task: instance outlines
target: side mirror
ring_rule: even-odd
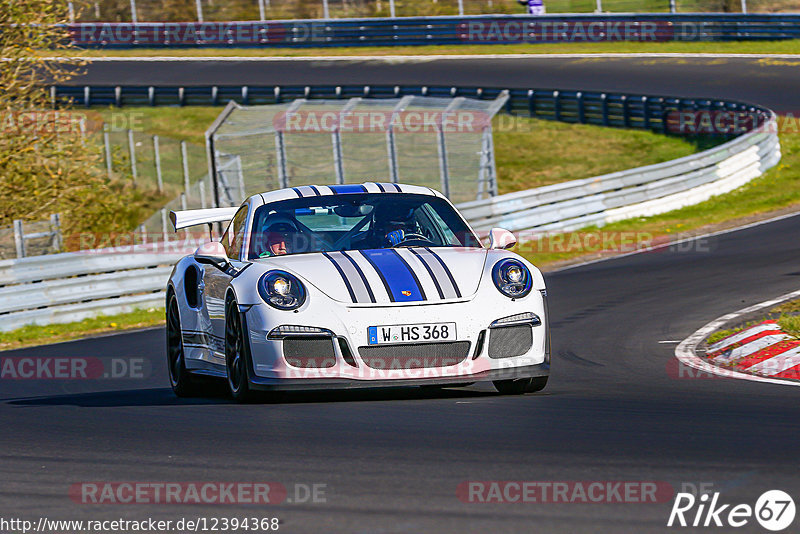
[[[508,249],[514,246],[517,242],[517,240],[513,233],[507,230],[500,228],[493,228],[490,233],[490,249]]]
[[[210,264],[222,270],[226,268],[229,263],[229,261],[224,248],[220,242],[212,241],[204,244],[197,248],[194,254],[195,260],[199,263],[206,264]]]

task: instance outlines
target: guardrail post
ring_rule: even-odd
[[[135,149],[135,145],[133,132],[130,128],[127,131],[129,152],[130,164],[132,175],[132,179],[135,186],[139,178],[138,177],[136,160]]]
[[[535,105],[535,99],[536,97],[535,90],[532,89],[528,91],[528,103],[529,117],[533,118],[536,114]]]
[[[155,168],[157,180],[157,185],[159,193],[163,193],[163,182],[161,165],[159,139],[158,135],[153,135],[152,139],[153,143]]]
[[[109,136],[108,130],[103,132],[104,144],[104,148],[106,164],[107,174],[109,179],[112,179],[113,169],[112,155]]]
[[[576,95],[577,102],[578,108],[578,119],[581,124],[585,123],[585,109],[584,102],[583,93],[579,91]]]
[[[650,129],[650,118],[649,105],[649,101],[647,96],[642,96],[643,119],[644,123],[644,129]]]
[[[56,213],[50,215],[50,222],[52,234],[52,245],[55,252],[59,252],[62,247],[62,240],[60,220],[60,214]]]
[[[554,117],[556,121],[561,121],[561,110],[560,93],[557,89],[552,93],[554,101]]]
[[[25,248],[23,228],[21,220],[17,219],[13,221],[13,226],[16,254],[17,258],[25,258]]]
[[[90,107],[91,97],[91,87],[89,86],[84,86],[84,105],[87,109],[88,108]]]
[[[601,105],[602,123],[605,126],[609,126],[608,106],[607,95],[608,94],[602,93],[600,96],[601,101]]]
[[[625,127],[629,127],[629,109],[627,97],[626,95],[621,95],[623,120],[623,124]]]

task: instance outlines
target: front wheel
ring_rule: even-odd
[[[241,317],[235,300],[229,299],[226,305],[225,349],[227,382],[230,396],[238,402],[248,402],[254,399],[254,393],[250,388],[247,365],[247,351],[248,347],[242,325]]]

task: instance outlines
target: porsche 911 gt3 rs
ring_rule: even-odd
[[[208,242],[176,264],[167,285],[167,358],[172,389],[180,396],[203,394],[202,374],[226,379],[232,397],[243,402],[259,390],[299,390],[412,385],[456,386],[491,380],[500,393],[519,394],[544,389],[549,375],[549,327],[544,280],[538,268],[508,250],[517,241],[509,231],[493,229],[487,249],[466,221],[443,194],[422,186],[373,182],[361,184],[295,187],[253,195],[238,208],[218,208],[171,212],[174,229],[230,221],[220,240]]]

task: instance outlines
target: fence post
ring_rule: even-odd
[[[330,17],[328,0],[323,0],[323,18],[325,19],[329,19]]]
[[[184,192],[186,196],[188,196],[190,187],[190,181],[188,165],[188,161],[187,146],[185,141],[181,141],[180,145],[181,147],[181,156],[182,162],[183,178]]]
[[[130,163],[132,175],[134,185],[136,185],[138,179],[136,159],[134,137],[133,132],[130,128],[127,131],[129,151]]]
[[[109,135],[108,131],[104,131],[103,135],[104,141],[105,154],[107,173],[109,179],[112,179],[113,169],[112,156]]]
[[[68,1],[68,15],[70,23],[74,23],[75,21],[75,14],[74,5],[72,1]]]
[[[51,230],[53,234],[52,244],[53,248],[56,252],[60,251],[62,247],[62,239],[60,221],[60,214],[54,212],[50,217]]]
[[[132,17],[132,21],[134,24],[138,23],[138,20],[136,6],[136,0],[130,0],[131,11]]]
[[[332,137],[332,142],[334,162],[336,177],[336,184],[344,184],[345,182],[342,157],[341,138],[338,126],[331,135]]]
[[[396,17],[396,13],[395,0],[389,0],[390,10],[390,16],[391,18],[395,18]]]
[[[157,181],[157,185],[159,193],[163,193],[163,182],[161,164],[160,156],[159,139],[158,135],[153,135],[153,140],[154,156],[155,166]]]
[[[437,144],[439,156],[439,163],[442,192],[448,199],[450,197],[449,184],[449,172],[447,158],[447,150],[444,130],[441,124],[439,124],[437,130]]]
[[[196,0],[196,6],[197,18],[198,22],[204,22],[203,15],[202,7],[202,3],[201,0]]]
[[[101,20],[101,12],[99,2],[94,2],[94,4],[95,16],[98,21]]]
[[[669,0],[670,13],[674,13],[673,14],[677,12],[676,0]],[[743,1],[745,0],[741,0]]]
[[[259,13],[260,17],[260,21],[265,21],[266,19],[265,9],[264,0],[258,0]]]
[[[464,5],[463,0],[458,0],[458,4],[459,16],[464,16]]]
[[[204,209],[208,207],[207,206],[205,188],[205,181],[206,180],[202,179],[198,182],[201,207],[202,208]]]
[[[284,188],[288,187],[287,165],[286,158],[286,150],[285,146],[284,133],[280,131],[275,131],[275,143],[276,149],[279,184],[280,188]]]
[[[169,242],[168,235],[167,216],[167,212],[165,208],[160,209],[161,215],[162,237],[163,242]]]
[[[741,10],[743,14],[747,14],[747,0],[741,0]]]
[[[17,258],[21,258],[25,257],[25,249],[24,236],[22,224],[22,220],[17,219],[13,221],[13,226],[16,254]]]
[[[187,204],[187,197],[186,193],[181,193],[180,197],[181,203],[181,208],[182,210],[186,210],[188,209]]]
[[[596,0],[596,13],[602,13],[602,0]]]

